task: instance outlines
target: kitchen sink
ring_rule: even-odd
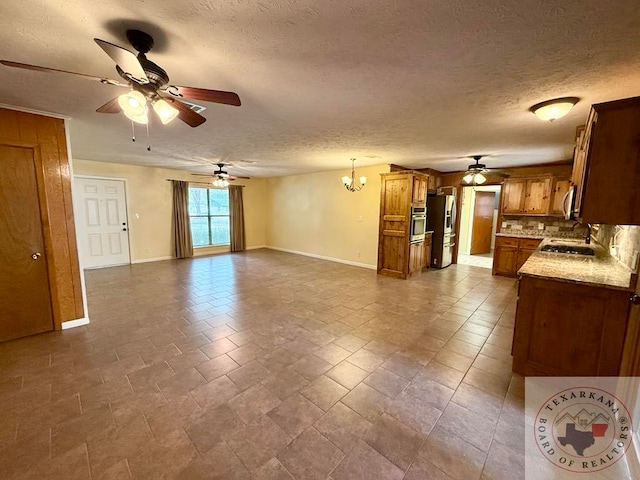
[[[576,255],[593,256],[595,255],[593,249],[589,247],[584,246],[572,245],[565,245],[551,244],[544,245],[541,249],[541,251],[545,252],[560,253]]]

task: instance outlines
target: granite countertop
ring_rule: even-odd
[[[540,246],[528,259],[518,272],[519,276],[525,275],[535,277],[588,285],[598,286],[613,289],[630,290],[632,271],[607,254],[604,248],[596,244],[589,245],[595,250],[595,257],[547,252],[542,252],[540,248],[549,243],[577,245],[569,239],[545,239]],[[579,244],[584,246],[583,242]]]

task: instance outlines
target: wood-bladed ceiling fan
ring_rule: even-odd
[[[486,180],[486,175],[491,174],[495,174],[503,177],[507,177],[510,175],[498,169],[489,169],[485,164],[479,163],[483,156],[484,155],[475,155],[470,157],[474,159],[475,163],[468,166],[468,168],[464,175],[463,180],[468,184],[483,184]]]
[[[129,88],[130,92],[115,98],[95,110],[100,113],[118,113],[122,111],[132,120],[143,124],[148,122],[147,112],[149,103],[164,124],[176,117],[192,127],[197,127],[207,120],[181,100],[186,99],[240,106],[241,102],[239,96],[233,92],[206,89],[173,85],[169,84],[169,77],[165,70],[153,62],[147,59],[146,54],[153,48],[154,40],[150,35],[139,30],[127,30],[126,37],[139,54],[97,38],[93,39],[116,64],[116,70],[124,82],[63,70],[4,60],[0,60],[0,64],[10,67],[46,72],[64,73],[78,76],[108,85]]]
[[[227,171],[223,170],[225,163],[217,163],[218,170],[215,171],[211,174],[207,174],[193,173],[192,175],[196,176],[200,176],[213,177],[216,179],[226,180],[230,182],[230,181],[234,181],[238,179],[249,179],[252,177],[230,175]]]

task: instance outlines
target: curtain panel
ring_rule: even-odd
[[[230,250],[233,252],[245,250],[245,230],[243,204],[243,187],[232,185],[228,187],[229,191],[230,215]]]
[[[176,258],[188,258],[193,257],[193,249],[189,215],[188,206],[188,182],[176,180],[172,180],[173,194],[173,228],[174,254]]]

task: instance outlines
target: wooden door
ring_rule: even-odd
[[[551,177],[546,178],[530,179],[526,181],[524,204],[524,213],[528,215],[547,215],[550,201],[550,191]]]
[[[488,253],[491,251],[491,243],[493,228],[493,221],[495,202],[495,192],[491,192],[475,191],[475,206],[474,206],[470,253],[470,255]]]
[[[506,214],[523,214],[523,207],[526,183],[525,179],[510,179],[505,181],[503,187],[502,208],[502,212]]]
[[[0,202],[2,206],[0,220],[0,342],[42,332],[54,330],[51,306],[51,298],[44,245],[41,210],[36,173],[36,162],[33,149],[0,145]]]
[[[565,197],[568,192],[570,188],[571,184],[570,180],[564,179],[555,178],[553,186],[552,191],[551,201],[549,209],[549,215],[565,216],[564,208],[570,208],[564,205]]]
[[[130,264],[128,229],[125,189],[124,181],[78,177],[75,180],[75,201],[78,217],[78,235],[82,254],[83,266],[87,268]]]

